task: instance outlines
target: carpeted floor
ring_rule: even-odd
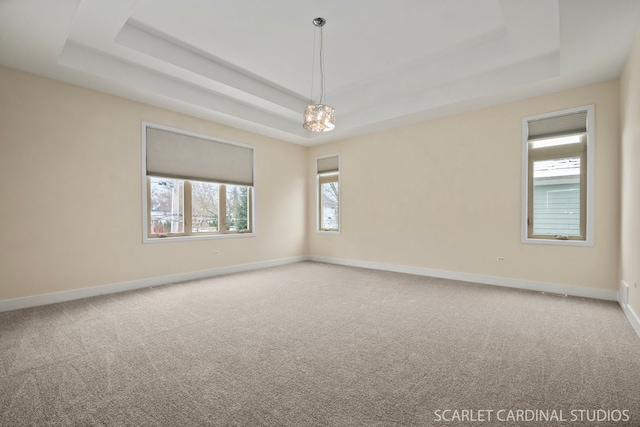
[[[439,279],[306,262],[286,266],[9,312],[0,313],[0,426],[455,426],[459,425],[540,426],[640,426],[640,341],[616,303],[553,295]],[[517,417],[536,417],[530,422],[511,421]],[[587,422],[597,416],[609,421]]]

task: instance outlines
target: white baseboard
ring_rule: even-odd
[[[184,273],[105,285],[58,292],[5,300],[0,300],[0,312],[61,302],[102,295],[179,282],[253,270],[295,263],[309,260],[308,256],[293,257],[218,268]]]
[[[627,318],[631,324],[639,338],[640,336],[640,318],[628,304],[625,304],[622,308]]]
[[[640,337],[640,320],[631,307],[619,301],[618,292],[543,282],[532,281],[494,276],[489,276],[383,263],[317,256],[299,256],[289,258],[279,259],[184,273],[72,290],[5,300],[0,300],[0,312],[50,304],[90,297],[185,281],[266,268],[306,261],[313,261],[364,268],[435,277],[530,290],[606,300],[619,302],[626,316]]]
[[[614,291],[543,282],[495,276],[490,276],[433,269],[365,261],[317,256],[310,256],[309,260],[318,262],[396,272],[449,279],[485,284],[544,292],[582,297],[612,301],[618,301],[618,292]]]
[[[640,337],[640,318],[631,307],[628,303],[628,295],[629,287],[627,283],[621,280],[620,287],[621,291],[620,292],[619,304],[628,320],[638,336]]]

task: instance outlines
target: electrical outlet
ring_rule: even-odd
[[[501,261],[499,262],[505,261],[505,257],[499,256],[497,257],[497,261]]]

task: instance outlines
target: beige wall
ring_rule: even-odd
[[[621,134],[622,138],[621,163],[621,246],[620,278],[630,286],[629,295],[630,304],[634,311],[640,315],[640,289],[637,285],[640,281],[640,38],[638,38],[632,50],[621,79]]]
[[[0,68],[0,220],[3,229],[0,235],[0,300],[215,268],[219,267],[299,256],[307,254],[306,229],[307,149],[261,136],[7,68]],[[148,244],[142,244],[141,159],[141,124],[143,120],[257,146],[256,185],[257,237]]]
[[[4,224],[0,239],[2,281],[0,285],[0,300],[309,254],[613,290],[618,282],[619,218],[619,81],[612,81],[308,149],[195,118],[10,69],[0,67],[0,223]],[[247,238],[142,244],[140,121],[144,120],[257,146],[256,182],[257,236]],[[558,247],[520,244],[521,150],[521,117],[593,103],[596,107],[596,223],[595,247]],[[335,236],[315,234],[314,158],[334,151],[342,154],[342,234]],[[638,239],[633,254],[623,259],[623,276],[632,284],[639,273],[631,259],[638,259]],[[625,180],[627,193],[636,192],[634,210],[625,210],[628,219],[638,215],[638,174]],[[623,82],[623,93],[639,93],[630,81],[640,72],[630,61]],[[635,129],[624,141],[636,141],[639,130]],[[627,115],[640,105],[637,101],[628,107],[623,107]],[[638,224],[627,219],[625,230]],[[506,262],[496,262],[496,256],[506,257]],[[623,239],[623,248],[631,242]]]
[[[309,252],[315,255],[410,266],[482,275],[497,276],[617,291],[619,231],[619,84],[616,80],[436,120],[310,149],[309,164]],[[521,244],[521,121],[522,117],[595,103],[595,246],[577,247]],[[342,234],[336,236],[315,233],[314,157],[335,152],[342,153]],[[505,262],[496,262],[497,255],[505,257]]]

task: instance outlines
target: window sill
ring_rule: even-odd
[[[338,230],[316,230],[316,233],[319,234],[338,235],[339,235],[342,233]]]
[[[187,241],[209,240],[216,239],[238,238],[253,237],[257,236],[255,232],[249,233],[239,233],[217,234],[197,235],[181,236],[159,237],[151,237],[143,236],[143,243],[160,243],[164,242]]]
[[[594,246],[593,241],[587,240],[567,240],[545,239],[527,238],[523,238],[521,243],[528,244],[548,245],[563,246],[588,246],[586,247]]]

